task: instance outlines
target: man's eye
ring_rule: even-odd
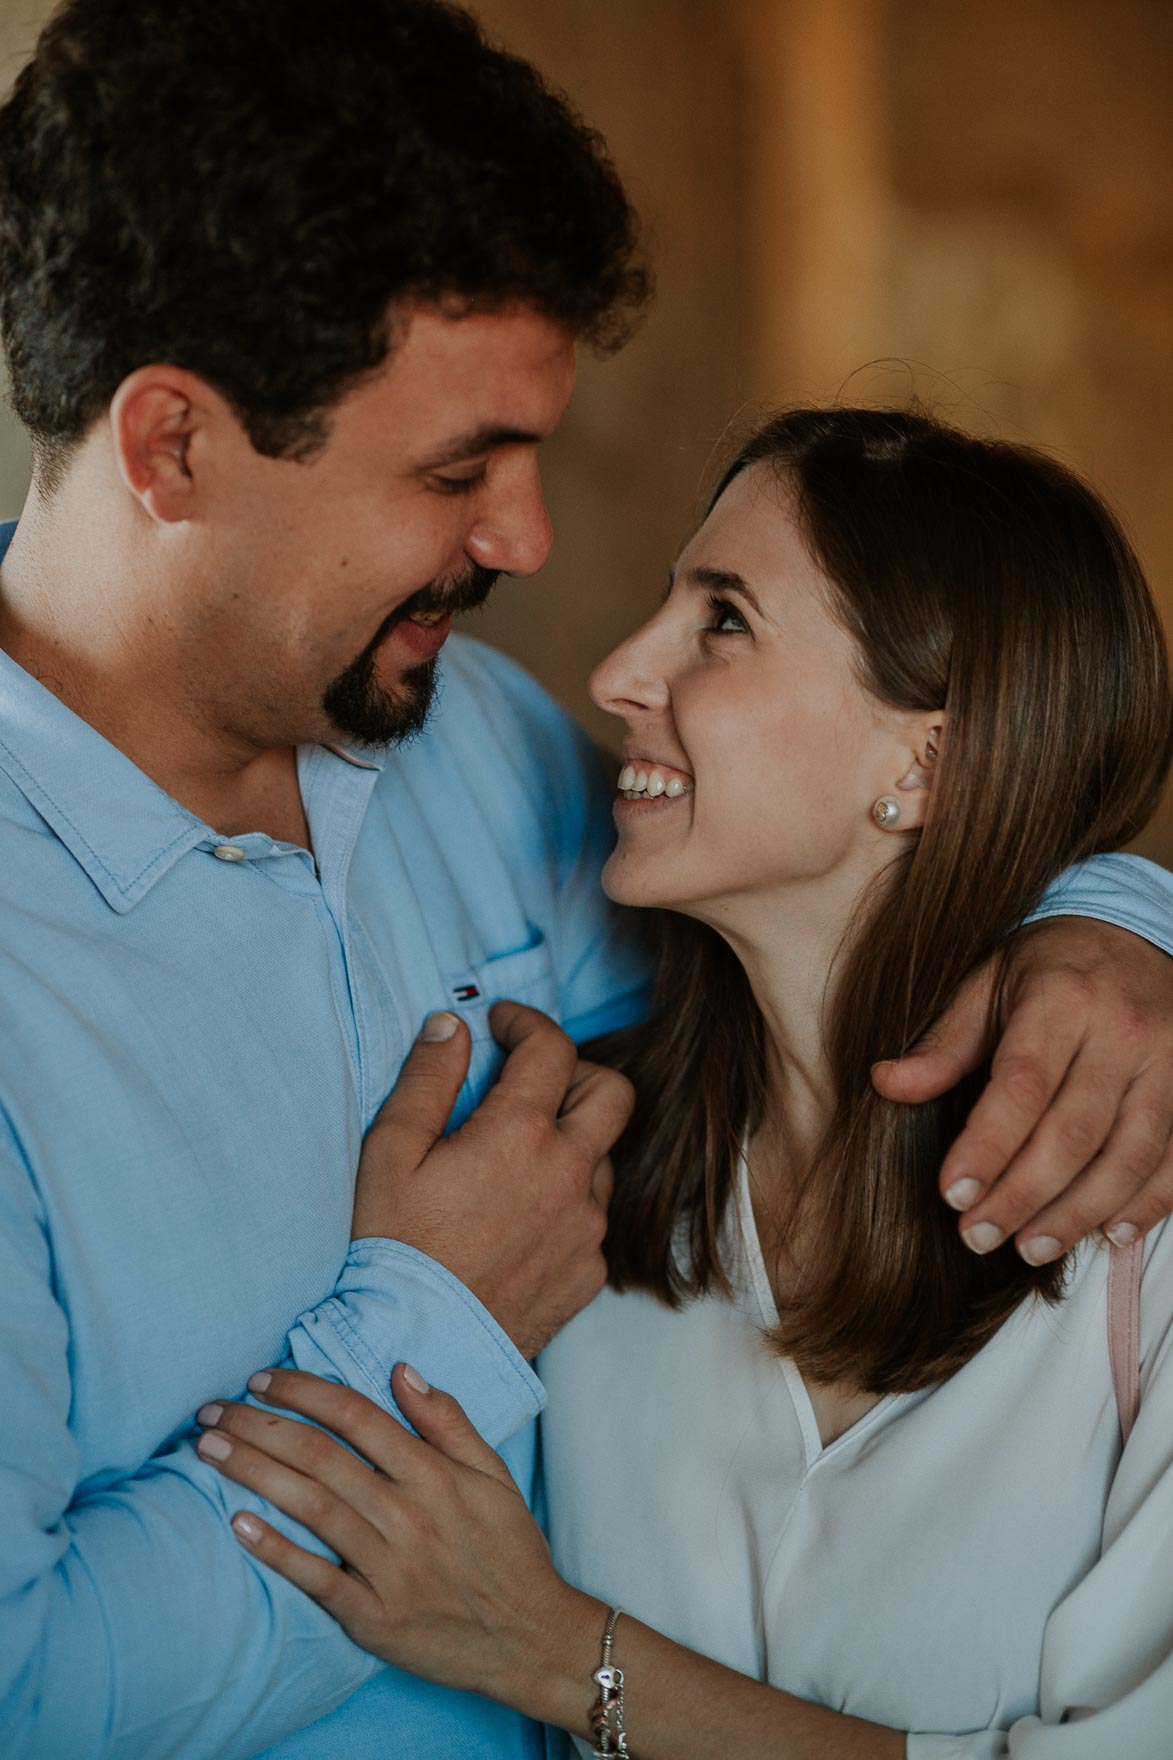
[[[719,634],[734,634],[749,633],[748,626],[741,613],[727,601],[714,594],[709,594],[707,598],[707,603],[715,621],[710,627],[710,633]]]
[[[470,493],[483,486],[487,477],[487,467],[483,467],[471,476],[454,478],[448,477],[437,477],[433,479],[433,485],[439,493],[447,495],[458,495]]]

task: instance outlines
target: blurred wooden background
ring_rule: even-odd
[[[553,561],[533,582],[504,584],[474,628],[525,662],[604,738],[612,730],[584,696],[588,669],[653,606],[726,433],[768,403],[833,398],[903,402],[914,392],[962,425],[1047,446],[1104,488],[1132,531],[1173,629],[1173,4],[1163,0],[699,0],[484,0],[475,8],[491,31],[537,63],[605,134],[651,228],[660,295],[641,337],[615,362],[584,362],[578,395],[545,464],[557,540]],[[14,74],[50,7],[41,0],[0,0],[0,79]],[[27,452],[9,412],[0,410],[0,516],[18,513],[27,479]],[[1173,866],[1173,797],[1140,847]]]

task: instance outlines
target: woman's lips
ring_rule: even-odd
[[[679,807],[691,799],[691,790],[687,793],[673,797],[666,794],[658,797],[641,796],[634,798],[628,798],[621,794],[616,797],[613,808],[614,816],[624,818],[666,812]]]
[[[394,644],[409,657],[412,664],[420,664],[435,658],[442,648],[452,628],[452,616],[446,615],[434,623],[423,625],[406,618],[397,624],[386,640]]]

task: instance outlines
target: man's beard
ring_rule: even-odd
[[[397,607],[385,620],[364,650],[326,687],[321,705],[333,726],[344,737],[369,747],[405,742],[424,727],[433,703],[437,681],[437,660],[429,660],[408,669],[394,690],[381,686],[376,677],[377,653],[392,629],[415,613],[435,613],[457,615],[483,606],[500,573],[474,564],[464,576],[454,580],[431,582]]]

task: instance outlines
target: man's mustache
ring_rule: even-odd
[[[499,571],[472,564],[464,574],[454,579],[434,581],[411,596],[393,611],[380,630],[377,641],[403,621],[415,615],[424,614],[458,616],[480,608],[484,604],[499,578]]]

